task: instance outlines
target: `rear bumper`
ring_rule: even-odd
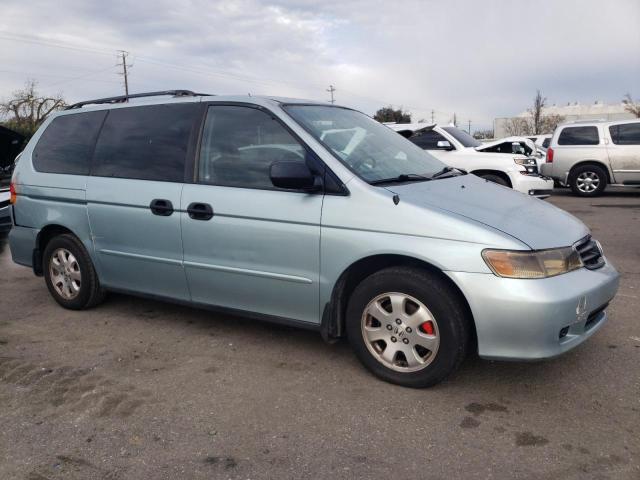
[[[510,360],[534,360],[555,357],[579,345],[600,329],[607,319],[606,307],[616,294],[619,283],[619,274],[608,262],[598,270],[581,269],[551,278],[531,280],[506,279],[490,274],[458,272],[447,272],[453,280],[461,288],[471,307],[477,331],[479,355],[484,358]]]

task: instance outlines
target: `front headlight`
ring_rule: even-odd
[[[569,272],[584,266],[577,252],[571,247],[555,249],[532,251],[483,250],[482,257],[492,271],[500,277],[526,279],[546,278]]]
[[[536,163],[534,159],[528,158],[513,158],[514,162],[515,163],[519,165],[526,166],[535,165]]]

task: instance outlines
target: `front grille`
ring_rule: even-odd
[[[575,248],[579,255],[586,269],[591,269],[591,270],[600,268],[605,264],[603,254],[597,242],[590,237],[592,236],[587,236],[578,242],[575,246]]]
[[[4,201],[0,201],[0,208],[2,208],[7,207],[10,203],[10,201],[8,200]]]

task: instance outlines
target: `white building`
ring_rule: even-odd
[[[625,111],[623,103],[606,104],[597,101],[593,104],[581,104],[577,102],[559,106],[554,104],[543,109],[543,115],[559,115],[564,117],[565,121],[588,120],[593,120],[597,119],[610,120],[629,119],[636,118],[630,113]],[[494,118],[494,138],[501,138],[509,135],[505,129],[506,123],[515,118],[530,118],[530,115],[526,110],[515,117]]]

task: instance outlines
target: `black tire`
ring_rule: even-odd
[[[593,164],[587,164],[585,165],[581,165],[571,170],[569,177],[569,185],[573,193],[576,195],[584,197],[595,197],[601,195],[606,187],[608,179],[606,170],[601,166]],[[586,191],[584,184],[581,187],[580,181],[584,176],[591,178],[592,184],[597,180],[597,187],[590,191]]]
[[[510,187],[509,183],[502,177],[498,175],[494,174],[483,174],[479,177],[486,180],[506,187]]]
[[[51,239],[47,244],[43,253],[43,272],[48,289],[53,298],[64,308],[75,310],[80,310],[94,307],[104,300],[106,292],[101,288],[98,277],[89,255],[82,243],[74,236],[70,234],[62,234]],[[53,256],[59,249],[63,249],[71,253],[75,258],[81,279],[77,293],[73,298],[64,298],[54,285],[52,270]]]
[[[360,283],[353,292],[348,302],[346,320],[346,330],[351,345],[360,361],[376,376],[386,381],[407,387],[418,388],[429,387],[442,381],[459,367],[466,355],[470,341],[471,329],[467,311],[457,293],[453,288],[435,274],[421,269],[402,267],[391,267],[372,274]],[[397,371],[383,364],[369,349],[362,330],[363,313],[371,301],[388,292],[395,292],[411,296],[422,303],[432,314],[437,324],[438,336],[440,341],[435,356],[427,366],[417,371]]]

